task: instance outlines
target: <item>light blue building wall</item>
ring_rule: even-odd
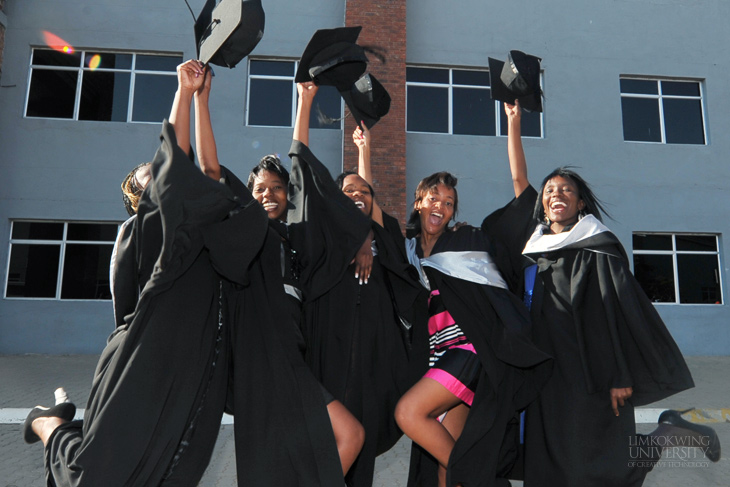
[[[7,30],[0,93],[0,225],[0,266],[4,288],[7,273],[10,221],[14,219],[77,221],[124,221],[127,217],[121,199],[120,183],[132,167],[153,157],[159,142],[160,124],[55,120],[24,117],[32,47],[44,47],[44,31],[52,32],[79,50],[114,50],[182,55],[183,59],[196,58],[193,19],[183,0],[71,1],[9,0],[6,4]],[[75,301],[7,298],[0,301],[0,353],[99,353],[114,325],[111,301]],[[244,127],[247,63],[243,62],[232,70],[217,67],[210,104],[221,162],[243,179],[264,154],[279,153],[285,161],[291,142],[292,128]],[[327,0],[300,2],[264,0],[267,17],[265,36],[254,52],[260,55],[297,60],[315,29],[344,25],[344,2]],[[335,130],[314,130],[309,143],[333,172],[340,173],[342,165],[342,132]],[[205,2],[201,0],[189,0],[196,13]]]
[[[730,2],[682,0],[588,2],[577,0],[543,2],[516,0],[508,2],[412,0],[407,7],[407,58],[409,65],[486,69],[488,56],[503,59],[511,48],[541,56],[545,96],[544,137],[524,139],[533,184],[554,167],[566,164],[577,166],[615,218],[606,221],[631,253],[632,231],[719,234],[724,305],[656,305],[684,353],[691,355],[730,354],[730,312],[727,293],[730,220],[730,137],[730,59],[726,51]],[[152,157],[157,146],[160,124],[74,121],[25,118],[31,48],[43,46],[43,31],[54,32],[76,48],[179,54],[185,59],[195,57],[191,15],[182,0],[71,1],[6,0],[7,27],[0,93],[0,272],[5,282],[11,219],[122,221],[126,218],[118,185],[131,167]],[[408,195],[422,177],[438,170],[450,170],[460,178],[460,219],[476,225],[489,212],[510,200],[511,192],[505,138],[409,133],[406,146]],[[113,327],[111,302],[16,299],[0,300],[0,353],[98,353]],[[687,145],[624,142],[619,81],[621,75],[694,79],[702,82],[707,145]],[[285,154],[290,145],[291,128],[245,127],[247,68],[245,61],[232,71],[217,67],[211,103],[220,159],[242,178],[263,154]],[[254,55],[296,60],[315,30],[343,25],[346,2],[339,0],[263,0],[267,18],[265,35]],[[333,173],[341,169],[343,131],[313,130],[311,145]],[[194,10],[202,6],[203,0],[189,0]]]
[[[730,3],[720,0],[698,2],[689,0],[586,2],[580,0],[487,2],[473,0],[445,3],[435,0],[408,3],[407,57],[410,65],[487,67],[487,56],[505,60],[508,50],[517,49],[542,58],[544,96],[544,139],[524,138],[532,185],[538,185],[546,173],[561,165],[575,165],[615,217],[606,221],[631,255],[632,231],[719,234],[724,305],[656,305],[683,352],[690,355],[730,354],[730,312],[727,303],[730,214],[730,69],[730,58],[726,52],[729,38],[724,24],[730,16]],[[460,219],[477,225],[488,212],[506,203],[513,196],[504,137],[478,137],[453,135],[407,134],[407,185],[410,193],[422,176],[447,168],[459,178]],[[681,78],[703,81],[707,145],[624,142],[619,81],[621,75]]]

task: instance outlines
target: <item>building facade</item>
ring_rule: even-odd
[[[479,225],[485,215],[510,201],[512,188],[507,161],[504,117],[500,106],[490,99],[488,57],[504,60],[510,50],[517,49],[541,57],[544,111],[523,116],[524,143],[533,185],[556,166],[572,165],[589,181],[614,218],[605,221],[624,244],[635,271],[685,355],[730,355],[730,310],[727,305],[728,245],[723,238],[730,232],[730,137],[730,59],[725,52],[724,20],[730,17],[730,4],[723,0],[682,0],[583,2],[577,0],[490,2],[467,0],[458,2],[389,0],[262,0],[266,15],[265,37],[249,57],[232,70],[216,67],[210,105],[220,160],[242,179],[264,154],[279,153],[284,161],[291,141],[296,94],[293,78],[298,58],[315,30],[346,25],[363,25],[359,43],[370,47],[370,68],[393,98],[390,113],[372,129],[374,181],[378,199],[387,211],[404,221],[418,180],[438,170],[449,170],[459,178],[460,220]],[[0,0],[0,191],[0,271],[3,294],[0,303],[0,353],[99,353],[113,325],[108,285],[108,263],[117,227],[126,218],[119,185],[132,166],[151,159],[157,147],[161,120],[168,115],[176,84],[175,65],[196,56],[191,13],[183,0],[89,1]],[[336,91],[320,88],[309,145],[334,174],[357,165],[351,134],[355,126]],[[202,8],[203,0],[188,0],[194,12]]]

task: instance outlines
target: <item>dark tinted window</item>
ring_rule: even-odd
[[[425,132],[448,133],[448,88],[436,88],[410,85],[407,89],[407,130],[413,132]]]

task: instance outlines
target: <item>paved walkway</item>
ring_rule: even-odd
[[[28,410],[37,404],[49,404],[53,398],[53,389],[62,385],[77,404],[84,404],[88,396],[97,356],[0,355],[0,487],[44,487],[44,479],[42,448],[38,444],[26,445],[21,438],[20,429]],[[706,422],[716,428],[725,448],[730,450],[730,357],[686,357],[697,386],[693,389],[637,410],[638,431],[645,433],[651,431],[659,413],[666,408],[679,409],[698,408],[690,415],[684,417],[696,422]],[[708,463],[702,455],[694,459],[670,458],[667,450],[661,462],[647,478],[644,487],[730,486],[730,455],[716,464]],[[222,425],[212,461],[199,487],[235,487],[236,481],[232,425],[228,416]],[[374,487],[406,487],[410,442],[404,438],[391,450],[377,459]],[[521,482],[513,482],[514,487],[522,486]]]

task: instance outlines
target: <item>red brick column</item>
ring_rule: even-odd
[[[371,54],[367,54],[370,60],[369,69],[387,90],[392,99],[389,114],[378,122],[371,131],[372,148],[371,161],[374,187],[378,204],[387,212],[398,219],[403,224],[408,214],[406,210],[405,97],[406,64],[406,0],[346,0],[346,26],[363,26],[357,43],[364,46],[373,46],[383,50],[387,62],[383,63]],[[352,140],[352,134],[357,124],[349,115],[345,120],[344,143],[344,166],[346,170],[357,170],[358,151]]]

